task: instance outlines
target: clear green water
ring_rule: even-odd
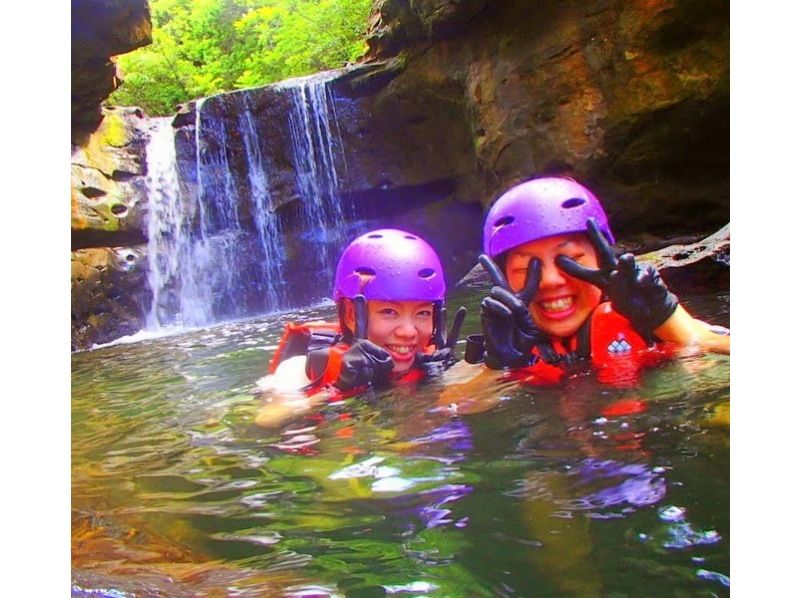
[[[466,388],[457,367],[438,379],[334,403],[268,431],[253,424],[265,397],[256,388],[287,320],[333,318],[333,307],[324,307],[72,355],[72,509],[73,595],[260,596],[721,596],[729,593],[729,431],[723,420],[729,401],[729,357],[716,355],[686,355],[644,372],[633,388],[616,388],[599,383],[590,369],[581,369],[557,386],[536,387],[492,377]],[[728,294],[694,297],[684,304],[713,323],[728,324]],[[478,331],[478,291],[455,295],[449,306],[470,306],[464,334]],[[469,397],[474,413],[450,413],[449,402]]]

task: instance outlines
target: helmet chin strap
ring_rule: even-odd
[[[355,309],[356,309],[353,299],[345,297],[339,300],[338,313],[341,330],[341,340],[346,343],[352,344],[355,339],[356,319]],[[364,310],[362,316],[362,323],[364,327],[363,334],[365,339],[368,326],[368,311],[365,301]],[[352,317],[353,325],[352,327],[348,325],[348,310]]]
[[[435,344],[438,348],[444,344],[444,338],[446,323],[446,311],[443,300],[435,300],[433,303],[433,322],[434,324],[430,340],[428,344]]]

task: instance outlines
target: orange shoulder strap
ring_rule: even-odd
[[[288,323],[270,364],[268,373],[273,374],[281,362],[290,357],[306,354],[311,337],[313,333],[340,335],[340,329],[339,324],[322,321],[295,323]]]

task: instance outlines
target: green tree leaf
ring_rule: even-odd
[[[177,105],[196,98],[241,88],[258,86],[289,78],[343,66],[360,58],[367,48],[364,40],[371,0],[150,0],[151,17],[153,21],[153,44],[117,58],[123,84],[108,98],[108,104],[141,106],[149,115],[173,114]]]

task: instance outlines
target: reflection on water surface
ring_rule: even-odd
[[[635,385],[623,389],[599,383],[594,373],[582,367],[561,384],[538,388],[492,374],[479,383],[467,384],[471,367],[461,363],[436,380],[367,393],[362,397],[328,404],[270,431],[254,425],[254,417],[267,397],[257,394],[256,381],[263,375],[286,321],[301,318],[334,318],[334,307],[328,306],[73,355],[72,422],[72,512],[73,596],[214,595],[370,596],[374,595],[491,596],[725,595],[729,588],[729,358],[717,355],[686,355],[644,372]],[[690,298],[690,309],[716,323],[727,324],[728,294]],[[479,292],[467,290],[450,302],[471,307],[462,335],[477,331]]]

